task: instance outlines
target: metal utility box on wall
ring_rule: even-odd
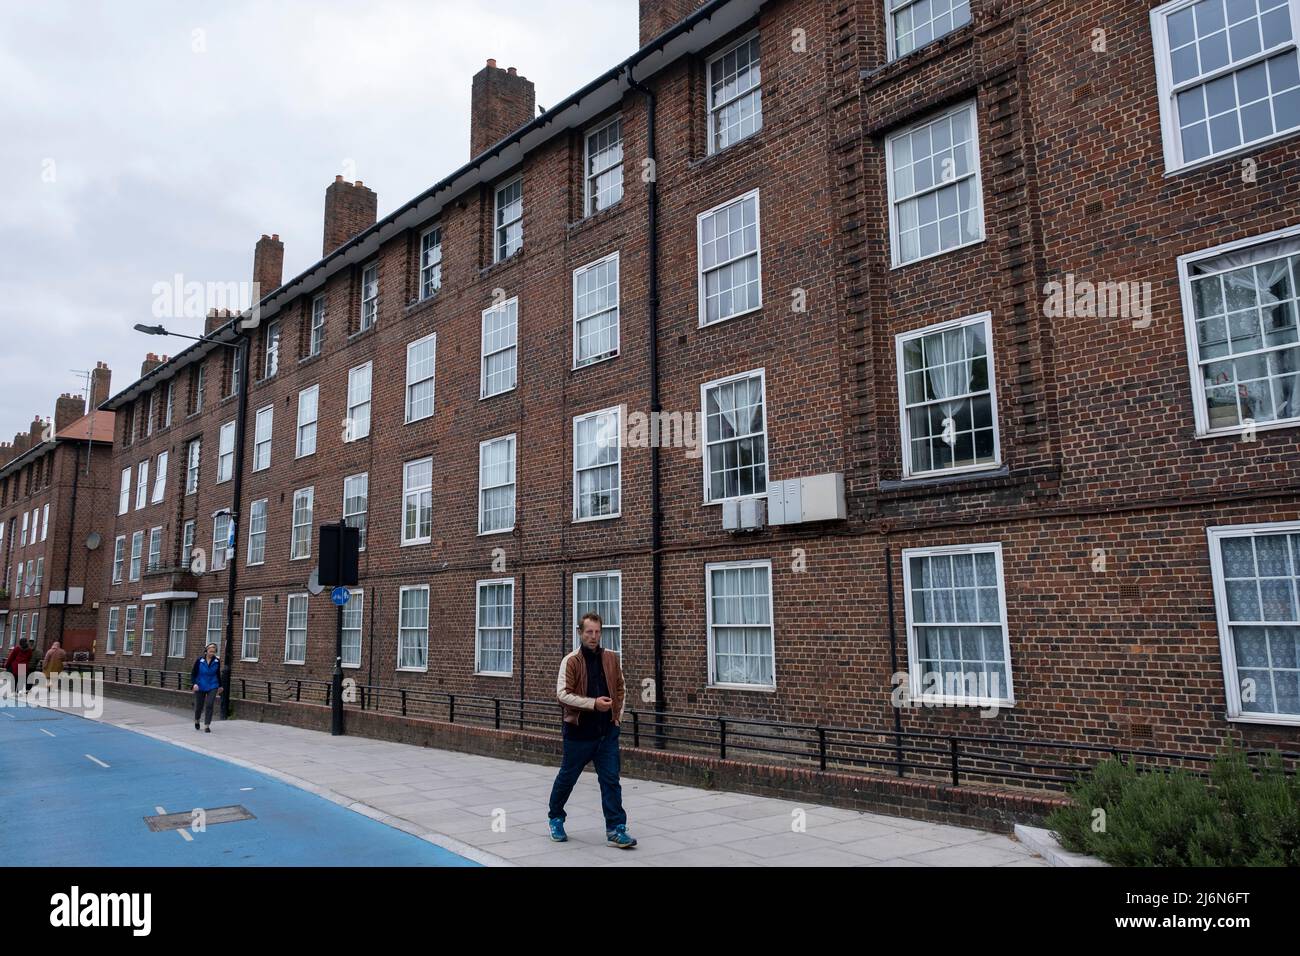
[[[847,516],[843,473],[828,473],[820,475],[770,482],[768,488],[768,515],[770,523],[775,526],[820,521],[844,520]]]
[[[762,529],[766,523],[767,512],[765,499],[753,497],[726,500],[722,504],[724,530],[736,532]]]

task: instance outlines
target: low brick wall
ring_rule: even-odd
[[[622,747],[622,771],[629,777],[721,791],[738,792],[957,825],[1010,832],[1016,823],[1039,824],[1051,810],[1068,802],[1059,794],[975,786],[960,786],[884,775],[825,772],[810,768],[755,763],[627,746]],[[560,737],[351,710],[345,715],[348,734],[432,748],[558,766],[563,746]],[[259,702],[239,699],[235,704],[235,718],[330,732],[330,709],[314,704]],[[113,698],[187,709],[193,700],[188,692],[106,682],[105,693]]]

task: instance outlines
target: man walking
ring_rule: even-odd
[[[563,711],[563,759],[551,794],[548,814],[552,841],[565,842],[565,804],[586,765],[594,762],[599,782],[608,845],[623,849],[635,847],[638,843],[627,832],[619,779],[620,764],[618,740],[625,699],[625,684],[618,655],[604,650],[600,645],[603,620],[597,613],[586,613],[579,622],[580,644],[578,649],[565,656],[560,665],[557,684],[557,696]]]
[[[210,643],[206,646],[204,655],[196,660],[193,666],[191,676],[192,688],[195,696],[194,711],[195,730],[200,730],[200,716],[204,718],[204,731],[209,733],[215,700],[221,694],[220,679],[220,664],[215,643]]]

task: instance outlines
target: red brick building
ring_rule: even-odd
[[[101,361],[90,375],[91,412],[87,414],[85,396],[64,394],[57,398],[53,420],[35,417],[29,432],[16,435],[13,443],[0,443],[0,567],[0,646],[7,650],[26,637],[40,656],[56,640],[71,654],[92,651],[104,582],[103,559],[107,517],[108,475],[112,466],[113,414],[95,408],[109,396],[111,372]]]
[[[680,712],[853,725],[1206,749],[1228,737],[1294,743],[1300,715],[1297,289],[1300,284],[1300,80],[1294,76],[1300,0],[1190,0],[926,0],[642,2],[642,50],[539,117],[529,81],[490,62],[472,82],[472,161],[378,222],[373,191],[339,179],[327,189],[322,260],[284,283],[278,238],[258,242],[254,272],[266,291],[249,346],[244,416],[233,347],[250,323],[213,317],[210,338],[153,369],[102,407],[118,412],[116,577],[99,621],[113,659],[177,669],[232,623],[235,680],[327,679],[334,659],[334,607],[308,592],[319,525],[345,518],[365,527],[362,584],[346,618],[345,665],[362,684],[545,700],[582,610],[598,608],[640,699]],[[646,448],[644,417],[661,411],[686,440]],[[237,526],[234,565],[213,570],[230,526]],[[898,673],[917,706],[893,707]],[[199,547],[205,573],[185,568]]]

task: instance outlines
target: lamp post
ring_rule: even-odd
[[[239,398],[236,422],[234,477],[231,506],[228,510],[230,517],[230,528],[228,536],[230,555],[227,562],[228,580],[226,607],[225,647],[224,654],[226,665],[222,682],[222,718],[227,719],[232,715],[231,692],[234,661],[233,652],[233,628],[237,581],[238,527],[242,501],[244,454],[246,431],[249,355],[250,335],[241,321],[237,327],[238,338],[235,343],[218,341],[209,335],[198,337],[168,331],[161,325],[150,326],[138,323],[134,327],[136,331],[149,335],[178,337],[198,342],[207,342],[235,350],[239,360],[239,376],[237,384]]]

